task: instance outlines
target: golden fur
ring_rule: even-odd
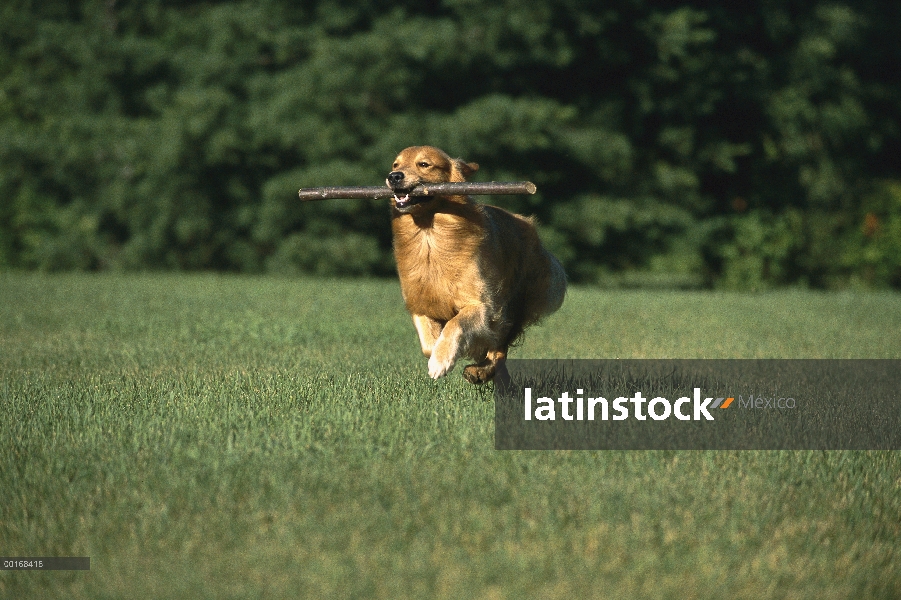
[[[463,374],[469,383],[482,383],[491,379],[501,370],[509,347],[528,325],[557,310],[562,303],[566,289],[566,278],[560,263],[541,245],[533,220],[496,207],[478,204],[467,196],[423,197],[402,197],[418,183],[461,182],[479,168],[477,164],[451,158],[444,152],[431,146],[415,146],[403,150],[397,157],[386,181],[396,194],[392,204],[392,224],[395,254],[403,298],[417,330],[424,355],[429,358],[429,376],[437,379],[450,371],[458,359],[467,357],[477,362],[466,367]]]

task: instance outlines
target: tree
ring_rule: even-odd
[[[699,1],[676,4],[638,0],[602,8],[584,0],[485,3],[451,0],[427,7],[413,2],[162,1],[10,3],[0,15],[0,266],[49,269],[203,269],[304,272],[332,275],[392,274],[390,235],[385,204],[366,202],[297,203],[297,187],[381,183],[392,157],[406,145],[429,143],[481,164],[481,179],[530,179],[540,187],[537,196],[495,200],[508,208],[538,215],[543,235],[575,281],[620,285],[760,287],[783,284],[899,286],[899,267],[889,246],[863,231],[888,231],[901,212],[892,199],[899,176],[899,80],[891,67],[901,46],[892,29],[901,9],[887,2],[839,3],[818,0],[734,5]]]

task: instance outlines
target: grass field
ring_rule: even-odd
[[[463,382],[459,367],[445,380],[431,382],[395,282],[170,275],[51,276],[0,274],[0,554],[7,556],[91,556],[91,571],[0,571],[0,597],[7,598],[807,598],[901,598],[901,452],[500,452],[493,449],[493,395]],[[901,358],[901,295],[786,291],[754,295],[672,292],[612,292],[576,288],[546,325],[530,330],[514,357],[712,358],[717,357]]]

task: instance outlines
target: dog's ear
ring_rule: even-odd
[[[452,181],[465,181],[467,177],[479,169],[479,165],[473,162],[467,163],[461,159],[454,159],[452,162],[453,166]]]

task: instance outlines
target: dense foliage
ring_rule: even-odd
[[[604,4],[579,0],[482,3],[462,0],[433,3],[371,0],[186,2],[170,0],[13,0],[0,7],[0,268],[79,269],[204,269],[388,275],[393,271],[386,204],[338,200],[301,205],[294,196],[300,186],[380,184],[397,150],[425,142],[481,164],[480,180],[531,179],[540,189],[534,198],[495,198],[500,205],[539,216],[543,236],[576,281],[614,285],[713,286],[744,289],[781,285],[901,287],[901,79],[895,66],[901,58],[901,5],[887,1],[671,2],[632,0]]]

